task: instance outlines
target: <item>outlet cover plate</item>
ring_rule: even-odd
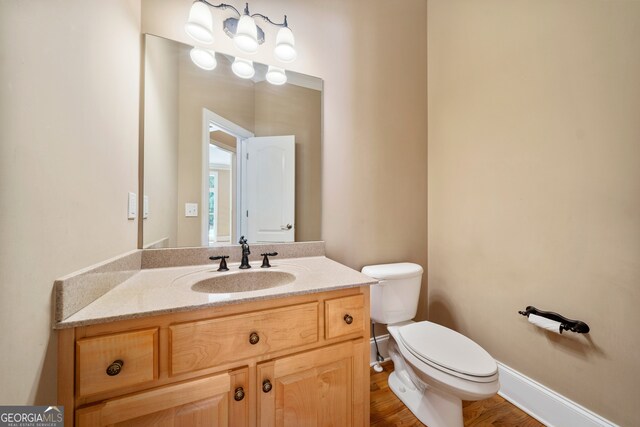
[[[197,217],[198,215],[198,203],[185,203],[185,217]]]

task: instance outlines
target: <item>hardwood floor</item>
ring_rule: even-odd
[[[393,368],[392,362],[386,362],[382,364],[384,371],[380,373],[370,370],[371,403],[371,410],[370,425],[378,427],[389,426],[417,427],[424,426],[403,404],[388,387],[387,379]],[[543,427],[545,426],[501,397],[497,395],[489,399],[475,402],[463,402],[464,427],[492,426],[509,427],[515,426],[522,427]]]

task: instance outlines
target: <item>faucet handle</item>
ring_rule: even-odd
[[[261,267],[262,268],[267,268],[271,267],[268,257],[271,256],[276,256],[279,254],[276,252],[273,252],[269,253],[262,253],[261,256],[263,256],[263,261]]]
[[[246,240],[245,236],[241,236],[238,243],[242,245],[246,244],[247,242],[247,238]]]
[[[220,260],[220,264],[218,270],[216,271],[228,271],[226,260],[226,259],[230,257],[226,255],[223,255],[219,256],[213,256],[209,257],[209,259],[214,261],[216,260]]]

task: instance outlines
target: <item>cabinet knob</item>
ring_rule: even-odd
[[[252,346],[258,343],[260,338],[259,337],[258,333],[254,332],[253,332],[250,334],[249,341]]]
[[[353,317],[351,315],[347,314],[345,314],[344,319],[345,323],[351,325],[353,321]]]
[[[124,362],[123,361],[118,359],[113,362],[107,367],[106,371],[107,375],[111,376],[115,376],[119,374],[124,364]]]
[[[245,395],[245,393],[242,387],[239,387],[235,389],[234,396],[234,400],[236,401],[240,401],[244,399]]]
[[[264,393],[268,393],[271,391],[272,387],[272,386],[271,382],[267,379],[265,380],[264,380],[262,385],[262,389]]]

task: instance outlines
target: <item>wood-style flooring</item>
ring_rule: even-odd
[[[393,368],[393,362],[386,362],[382,364],[384,371],[380,373],[370,370],[371,410],[370,425],[378,427],[388,426],[419,427],[424,426],[403,404],[388,387],[387,379]],[[515,426],[522,427],[543,427],[545,426],[501,397],[497,395],[489,399],[473,402],[463,402],[464,427],[492,426],[509,427]]]

